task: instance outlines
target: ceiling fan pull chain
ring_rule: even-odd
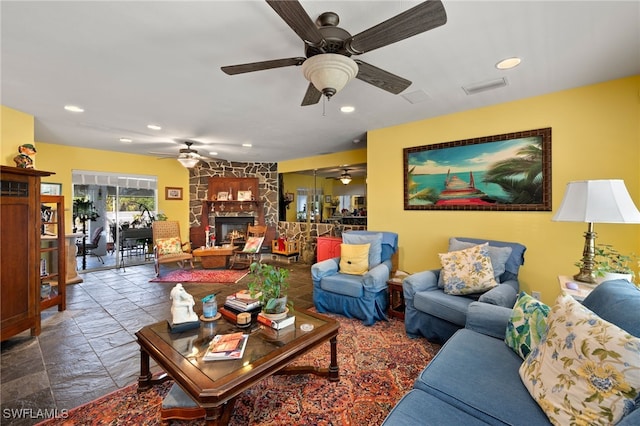
[[[323,109],[323,114],[322,114],[324,118],[326,115],[326,97],[323,96],[322,99],[323,103],[322,101]]]

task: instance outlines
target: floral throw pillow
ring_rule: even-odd
[[[442,267],[440,274],[443,275],[444,287],[444,292],[453,295],[461,295],[485,292],[497,285],[487,247],[489,243],[485,243],[480,245],[476,245],[467,249],[450,252],[439,255]]]
[[[518,354],[521,358],[525,359],[532,349],[539,344],[541,338],[545,335],[547,326],[547,317],[550,310],[550,307],[524,292],[521,292],[513,308],[506,330],[505,343]]]
[[[182,253],[181,242],[180,238],[174,237],[173,238],[159,239],[156,240],[156,244],[158,251],[159,255],[177,254]]]
[[[523,362],[519,370],[520,377],[530,393],[554,425],[584,424],[594,425],[614,424],[618,422],[635,407],[634,403],[640,389],[640,338],[635,337],[615,325],[604,320],[566,294],[561,294],[548,315],[548,330],[540,343]]]

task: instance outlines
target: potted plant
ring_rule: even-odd
[[[254,278],[247,284],[252,297],[257,297],[261,302],[263,307],[262,312],[273,319],[285,318],[288,304],[287,301],[287,291],[289,287],[288,279],[289,273],[288,269],[276,267],[272,265],[255,262],[250,265],[250,272]]]
[[[622,254],[615,249],[612,245],[604,244],[600,244],[595,247],[594,264],[593,270],[595,276],[599,278],[598,282],[615,279],[623,279],[632,282],[635,272],[633,268],[634,264],[638,264],[638,256],[632,253],[628,255]],[[580,260],[575,265],[582,269],[583,264]]]

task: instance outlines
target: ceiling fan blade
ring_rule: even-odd
[[[322,94],[320,91],[319,92],[311,82],[309,85],[303,99],[301,106],[305,106],[317,104],[320,101]]]
[[[326,43],[324,38],[312,20],[302,6],[297,0],[282,1],[274,0],[265,0],[274,10],[290,27],[305,43],[311,46],[319,48],[323,47]]]
[[[280,59],[265,61],[221,67],[221,70],[227,74],[232,75],[257,71],[270,69],[291,66],[299,66],[307,59],[302,57],[297,57],[295,58]]]
[[[412,82],[408,80],[374,66],[365,62],[358,60],[354,60],[358,65],[358,73],[355,78],[368,83],[393,94],[398,94],[404,90],[412,84]]]
[[[441,0],[428,0],[379,24],[351,37],[345,44],[347,50],[353,54],[361,54],[402,40],[443,25],[447,22],[447,15]]]

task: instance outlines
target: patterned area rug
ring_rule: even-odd
[[[340,371],[340,382],[332,383],[323,378],[311,375],[287,376],[272,376],[242,393],[236,401],[233,415],[229,424],[233,426],[260,425],[280,426],[289,425],[363,425],[380,424],[397,401],[412,388],[414,381],[419,373],[440,349],[439,345],[431,344],[422,338],[410,339],[406,336],[403,322],[394,319],[367,327],[357,320],[332,315],[341,324],[338,339],[338,360]],[[70,411],[68,418],[45,421],[41,425],[160,425],[160,410],[162,399],[168,392],[173,382],[168,381],[140,394],[136,392],[137,384],[131,385]],[[329,362],[329,342],[300,357],[293,365],[312,365],[327,367]],[[204,419],[190,422],[173,421],[172,425],[205,425]]]
[[[186,282],[207,283],[236,283],[241,279],[248,274],[248,270],[195,270],[181,269],[179,270],[175,270],[153,279],[149,282],[159,282],[182,283]]]

